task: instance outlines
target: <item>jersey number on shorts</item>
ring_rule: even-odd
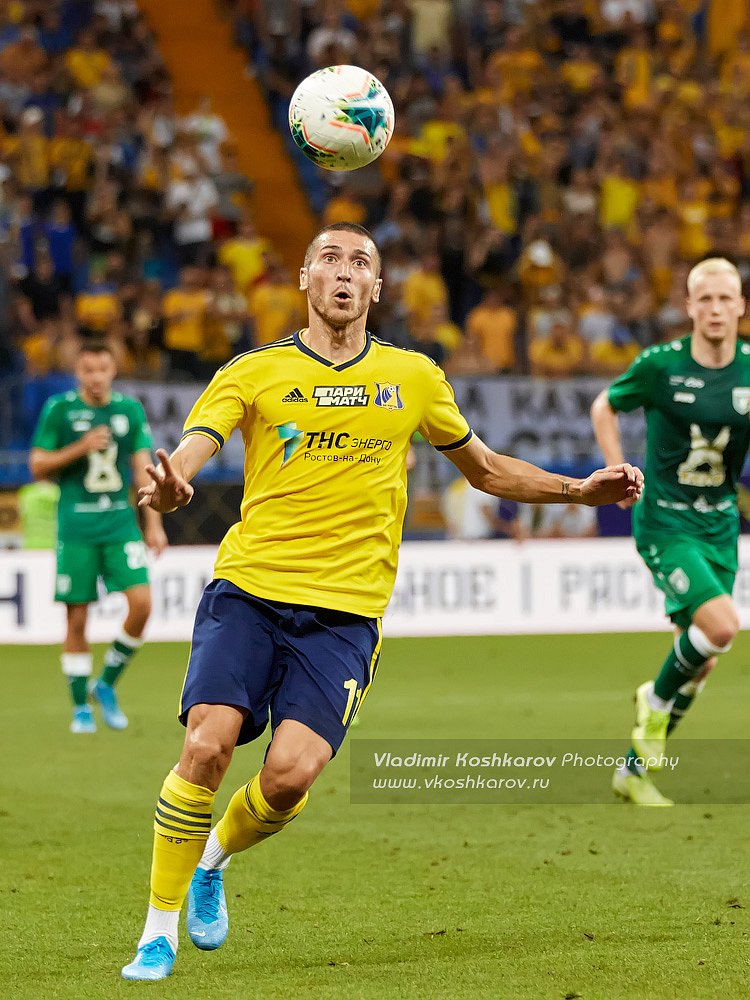
[[[342,718],[342,724],[345,726],[356,714],[362,695],[362,690],[358,688],[356,679],[353,678],[343,683],[343,687],[347,690],[348,694],[346,706]]]
[[[84,478],[84,488],[91,493],[117,492],[123,487],[122,478],[116,466],[118,447],[117,443],[113,443],[101,452],[91,452],[88,456],[88,469]]]
[[[146,567],[146,545],[141,541],[131,541],[124,544],[124,551],[126,556],[128,568],[132,570],[140,569]]]

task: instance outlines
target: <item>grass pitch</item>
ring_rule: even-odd
[[[12,1000],[100,1000],[138,994],[183,1000],[285,999],[300,995],[327,1000],[397,1000],[403,998],[466,1000],[726,1000],[750,993],[750,895],[746,844],[750,805],[685,806],[655,811],[612,805],[351,806],[347,749],[318,780],[305,813],[283,835],[233,861],[226,878],[231,924],[230,939],[219,953],[195,951],[184,932],[173,977],[156,985],[120,981],[119,968],[131,958],[145,912],[154,800],[164,775],[178,758],[183,731],[174,718],[186,660],[186,645],[146,645],[122,683],[122,702],[132,721],[127,732],[70,736],[66,694],[56,649],[1,647],[3,765],[0,804],[0,917],[0,984]],[[631,726],[631,693],[637,683],[654,673],[670,639],[665,635],[390,640],[355,738],[624,737]],[[742,634],[685,724],[681,735],[697,738],[746,737],[750,641]],[[259,767],[263,745],[239,750],[217,799],[217,816],[231,793]]]

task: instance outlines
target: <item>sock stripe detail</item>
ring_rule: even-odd
[[[197,821],[184,819],[178,816],[172,815],[170,811],[164,810],[157,805],[155,813],[158,821],[160,817],[165,820],[182,824],[186,827],[192,827],[198,829],[210,830],[211,819]]]
[[[211,813],[199,813],[195,812],[191,809],[182,809],[178,806],[174,806],[160,795],[159,798],[159,805],[165,806],[167,809],[171,809],[174,812],[180,812],[185,816],[191,816],[195,819],[204,819],[211,823]],[[180,817],[175,816],[175,820]]]
[[[210,822],[212,814],[211,812],[205,813],[199,813],[181,808],[168,802],[161,796],[158,797],[158,803],[175,812],[181,813],[187,816],[191,816],[198,819],[208,820]]]
[[[155,817],[154,830],[164,836],[170,836],[174,833],[180,834],[182,839],[189,840],[198,840],[205,841],[211,828],[204,828],[200,830],[188,830],[165,823],[157,817]],[[163,834],[164,829],[172,832],[168,834]]]
[[[282,828],[284,824],[263,819],[258,813],[251,799],[250,792],[252,781],[245,786],[245,800],[247,808],[257,824],[259,828],[257,832],[259,836],[266,837],[270,836],[277,832]]]

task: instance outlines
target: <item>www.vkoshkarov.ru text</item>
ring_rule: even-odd
[[[533,778],[485,777],[478,775],[467,775],[456,778],[435,775],[424,779],[397,777],[373,778],[372,785],[373,790],[453,790],[476,789],[497,790],[543,790],[549,788],[551,779],[540,777]]]

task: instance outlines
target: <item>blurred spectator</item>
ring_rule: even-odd
[[[178,265],[184,267],[193,265],[206,266],[213,251],[211,214],[218,204],[219,198],[215,184],[206,174],[202,173],[197,162],[191,158],[186,158],[181,165],[181,178],[170,183],[166,193],[166,207],[173,220],[173,236],[176,247]]]
[[[678,242],[679,252],[683,258],[695,262],[707,255],[711,245],[709,233],[710,206],[705,193],[706,187],[693,178],[683,182],[680,188],[677,216],[679,225]]]
[[[566,270],[563,261],[553,250],[549,243],[543,239],[536,239],[529,244],[522,254],[518,263],[518,274],[521,286],[524,302],[528,305],[538,302],[546,289],[560,286],[565,276]]]
[[[423,354],[430,358],[436,365],[443,366],[448,354],[445,345],[437,338],[434,325],[430,318],[424,319],[414,315],[408,323],[408,338],[403,346]]]
[[[548,21],[548,29],[551,37],[554,41],[550,47],[554,53],[560,51],[566,55],[575,51],[575,47],[590,44],[592,37],[588,17],[579,3],[574,0],[558,0],[553,6],[554,12]]]
[[[440,272],[440,263],[438,255],[432,251],[422,255],[419,267],[410,273],[404,280],[401,286],[401,299],[408,323],[413,317],[419,323],[429,320],[434,306],[448,307],[448,291],[444,280]]]
[[[69,205],[74,222],[80,228],[83,223],[87,194],[92,184],[94,168],[94,154],[91,144],[83,138],[80,120],[62,112],[56,119],[55,133],[50,142],[49,152],[52,181],[56,194],[63,196]]]
[[[449,319],[446,303],[435,303],[428,321],[434,338],[443,348],[445,353],[444,357],[449,357],[460,345],[463,339],[463,334],[461,328]]]
[[[184,119],[183,126],[185,130],[196,138],[198,149],[206,166],[211,174],[217,174],[221,168],[221,157],[220,153],[222,145],[227,142],[229,135],[227,127],[222,117],[213,111],[210,97],[204,95],[200,99],[196,110]]]
[[[640,186],[630,174],[624,157],[617,153],[608,164],[602,165],[599,178],[600,188],[599,217],[603,229],[612,229],[627,230],[634,216],[640,196]]]
[[[255,223],[247,216],[240,221],[237,234],[221,244],[218,251],[218,262],[222,265],[228,267],[232,273],[235,286],[241,293],[249,294],[252,285],[265,274],[265,255],[272,250],[271,242],[258,234]]]
[[[235,289],[231,273],[228,269],[219,267],[212,271],[206,310],[204,347],[200,355],[209,368],[217,368],[245,346],[249,346],[246,339],[248,318],[248,305],[246,297]]]
[[[86,201],[85,216],[85,226],[91,252],[99,256],[113,250],[126,248],[132,236],[132,221],[129,213],[124,210],[119,203],[117,184],[110,180],[99,177],[89,193]]]
[[[92,337],[100,337],[109,333],[116,322],[121,318],[122,308],[115,286],[107,280],[106,269],[103,261],[97,261],[91,268],[88,286],[75,297],[75,315],[80,325],[82,335]]]
[[[58,280],[62,289],[68,292],[72,291],[75,265],[75,248],[77,236],[77,230],[72,221],[70,208],[65,201],[59,200],[53,204],[48,221],[44,224],[43,229],[47,242],[49,253],[54,269],[55,276]]]
[[[19,133],[14,137],[6,140],[5,151],[10,164],[19,183],[26,193],[31,196],[35,212],[40,213],[46,209],[49,195],[50,178],[49,142],[44,133],[44,118],[42,110],[35,106],[27,108],[21,115]]]
[[[674,216],[665,208],[659,208],[649,217],[641,218],[641,230],[640,247],[653,293],[657,302],[661,303],[668,297],[672,280],[672,272],[678,245],[678,231]]]
[[[352,63],[357,49],[357,38],[353,31],[345,26],[339,4],[335,3],[327,3],[324,8],[325,12],[321,24],[312,30],[307,39],[306,54],[313,69],[331,65]],[[336,53],[336,58],[333,63],[326,60],[330,53]]]
[[[582,504],[564,504],[556,505],[548,504],[535,507],[532,518],[533,527],[532,532],[534,538],[581,538],[596,537],[599,533],[596,509]]]
[[[327,203],[321,219],[321,225],[332,225],[339,222],[350,222],[363,225],[367,222],[367,210],[364,204],[356,196],[351,185],[344,183]]]
[[[583,340],[571,325],[556,319],[552,324],[548,336],[535,338],[529,345],[529,358],[532,374],[539,377],[562,378],[580,374],[585,368],[585,348]]]
[[[548,337],[552,327],[555,323],[565,325],[571,324],[572,319],[572,310],[565,304],[564,289],[559,285],[550,285],[540,291],[538,304],[527,311],[527,333],[530,341]]]
[[[151,280],[144,283],[144,287],[130,321],[130,331],[129,344],[133,359],[134,376],[147,378],[161,375],[163,366],[161,357],[164,346],[165,325],[162,307],[162,292],[158,281]]]
[[[607,377],[619,374],[626,370],[636,357],[641,349],[640,345],[636,342],[628,326],[616,318],[608,334],[595,340],[590,344],[589,353],[590,370],[595,374]]]
[[[239,223],[250,211],[253,185],[240,168],[237,159],[237,146],[231,142],[225,142],[219,149],[219,168],[212,178],[218,194],[218,200],[213,216],[213,241],[225,239],[235,234]]]
[[[492,538],[511,538],[521,542],[527,536],[518,513],[518,505],[509,501],[500,501],[473,487],[462,477],[450,483],[442,494],[440,506],[448,538],[455,540],[476,540]]]
[[[105,73],[112,65],[112,58],[106,50],[98,46],[95,34],[92,29],[88,28],[79,33],[77,44],[67,52],[65,59],[65,64],[76,87],[85,90],[92,88],[100,84]]]
[[[180,270],[178,286],[167,292],[163,300],[162,309],[165,322],[164,335],[164,344],[168,361],[170,377],[200,379],[204,378],[205,368],[201,358],[206,345],[206,322],[210,296],[203,286],[203,273],[201,269],[191,266]]]
[[[570,216],[594,216],[597,210],[598,196],[589,171],[582,168],[572,170],[570,185],[563,191],[562,202],[565,212]]]
[[[64,284],[55,272],[54,261],[48,254],[38,253],[35,268],[18,283],[19,290],[29,301],[35,319],[40,322],[59,319],[61,315],[65,291]]]
[[[38,43],[36,31],[32,26],[24,26],[20,31],[17,40],[5,46],[0,54],[0,73],[12,84],[21,86],[30,87],[34,76],[42,70],[46,62],[46,54]]]
[[[506,288],[500,286],[487,289],[480,304],[467,313],[465,328],[467,337],[477,342],[482,354],[486,358],[494,372],[504,372],[513,371],[516,367],[515,336],[518,324],[516,312],[507,302],[508,294]]]
[[[689,269],[688,265],[681,265],[675,269],[668,298],[657,311],[656,318],[659,340],[667,340],[684,335],[689,326],[689,319],[686,309],[685,291],[687,276]]]
[[[283,262],[275,255],[269,253],[264,264],[266,269],[265,278],[250,293],[248,303],[248,312],[251,319],[252,337],[255,346],[262,346],[288,335],[303,326],[307,320],[306,301],[304,295],[300,292],[298,282],[293,282]]]
[[[496,373],[494,365],[484,354],[478,340],[473,336],[465,335],[463,339],[444,363],[443,368],[448,376],[475,376],[492,375]]]

